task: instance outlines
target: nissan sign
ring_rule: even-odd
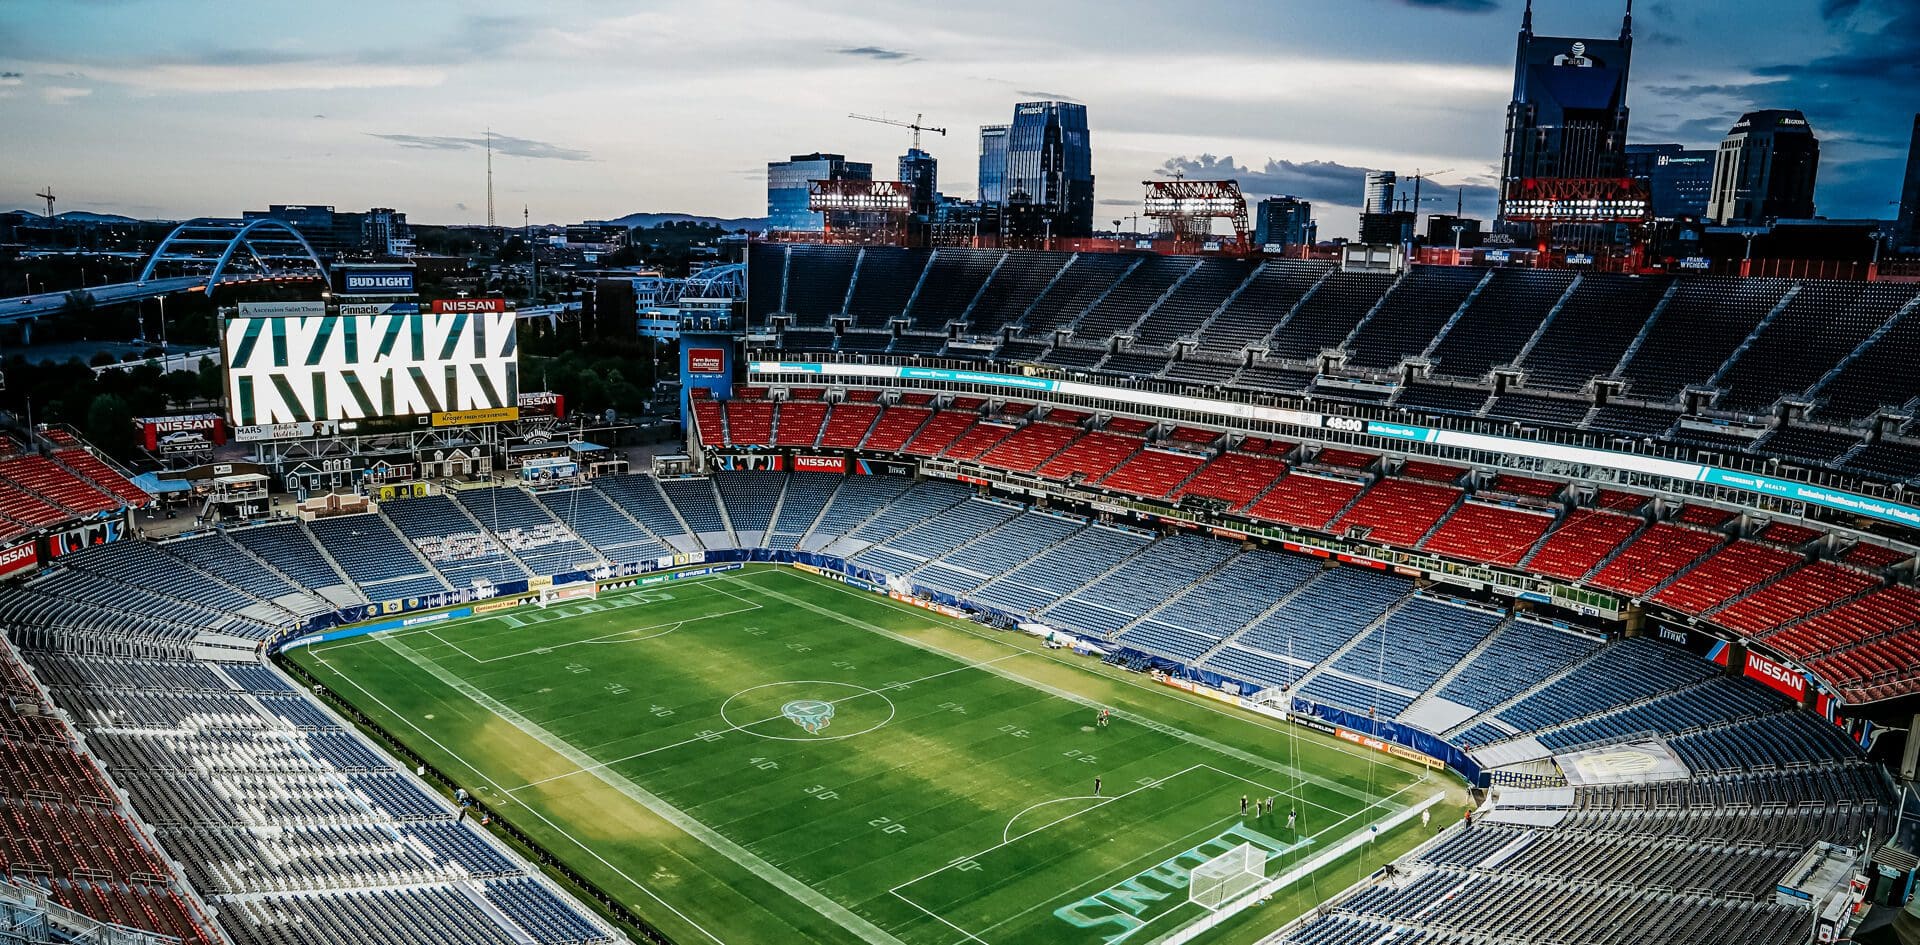
[[[38,562],[35,542],[29,541],[0,551],[0,577],[7,577],[33,568]]]
[[[502,313],[507,310],[505,298],[460,298],[436,300],[431,303],[431,313],[438,314],[481,313]]]
[[[1755,653],[1748,652],[1743,674],[1796,700],[1804,700],[1807,688],[1807,680],[1805,676],[1788,666]]]

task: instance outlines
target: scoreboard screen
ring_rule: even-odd
[[[350,420],[516,409],[519,401],[515,317],[500,304],[497,310],[421,312],[412,304],[344,305],[330,314],[322,302],[245,304],[224,326],[222,342],[227,369],[227,389],[233,423],[240,426]]]

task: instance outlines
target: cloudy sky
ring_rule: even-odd
[[[483,222],[485,206],[483,135],[493,129],[499,217],[565,222],[647,210],[750,217],[765,214],[764,163],[790,153],[831,149],[890,169],[909,133],[846,118],[848,111],[910,119],[918,111],[951,133],[929,139],[946,193],[973,193],[977,125],[1007,120],[1016,100],[1064,97],[1088,104],[1102,221],[1134,213],[1144,178],[1181,166],[1192,176],[1235,175],[1251,193],[1295,193],[1314,200],[1324,236],[1352,234],[1362,168],[1427,169],[1441,185],[1465,187],[1469,211],[1489,212],[1521,0],[942,0],[700,0],[567,0],[530,15],[530,4],[467,2],[232,3],[221,0],[0,0],[0,208],[38,208],[34,192],[51,183],[59,208],[168,218],[233,214],[273,202],[400,207],[419,222]],[[1831,217],[1890,216],[1920,90],[1920,4],[1912,0],[1640,0],[1631,102],[1633,141],[1713,145],[1740,111],[1756,107],[1803,108],[1824,142],[1818,207]],[[1621,9],[1611,0],[1537,0],[1536,31],[1545,35],[1616,35]]]

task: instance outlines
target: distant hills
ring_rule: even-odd
[[[83,211],[69,211],[56,214],[54,220],[88,223],[136,223],[141,221],[126,216],[114,214],[102,214]],[[13,212],[37,219],[44,219],[46,215],[23,209],[12,211]]]
[[[692,222],[719,226],[728,230],[764,230],[768,223],[767,218],[718,218],[709,216],[679,213],[636,212],[614,219],[584,221],[590,225],[609,225],[627,227],[650,227],[669,222]]]

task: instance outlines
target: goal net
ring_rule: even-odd
[[[590,581],[560,586],[549,586],[541,589],[538,606],[545,608],[553,604],[579,600],[587,600],[596,598],[599,590],[597,583]]]
[[[1266,851],[1246,842],[1197,866],[1190,873],[1190,901],[1210,910],[1217,910],[1265,881]]]

